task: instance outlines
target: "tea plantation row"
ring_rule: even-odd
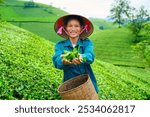
[[[33,99],[37,99],[41,100],[43,99],[48,100],[57,99],[61,99],[57,92],[57,89],[61,82],[63,76],[63,72],[54,68],[52,61],[52,57],[54,53],[54,43],[50,42],[27,31],[16,27],[10,24],[1,21],[0,26],[0,99],[28,99],[26,100]],[[135,74],[130,71],[130,72],[123,68],[114,66],[114,65],[98,60],[95,60],[94,64],[92,64],[92,67],[97,79],[100,90],[99,95],[101,99],[117,99],[115,100],[124,99],[150,99],[150,80],[139,77]]]

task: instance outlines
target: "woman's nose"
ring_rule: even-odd
[[[76,26],[75,28],[74,26],[70,29],[75,30],[76,30]]]

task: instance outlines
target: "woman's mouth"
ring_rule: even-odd
[[[70,32],[70,34],[74,35],[78,33],[76,32]]]

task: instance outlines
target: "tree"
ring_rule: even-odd
[[[144,30],[146,34],[146,35],[150,37],[150,23],[146,22],[148,23],[144,23]]]
[[[31,0],[24,3],[24,8],[32,8],[37,7],[39,6],[35,4],[34,1],[35,0]]]
[[[130,14],[128,12],[131,8],[129,5],[130,2],[127,0],[115,0],[115,2],[112,6],[111,10],[110,11],[111,15],[109,16],[114,22],[115,23],[119,24],[119,27],[121,27],[121,24],[122,26],[127,18],[126,15]]]
[[[148,12],[145,8],[144,6],[141,6],[139,10],[136,10],[134,7],[134,10],[129,14],[130,26],[129,27],[132,32],[133,33],[135,37],[134,42],[138,42],[142,39],[140,38],[144,36],[142,35],[140,35],[141,30],[143,29],[143,31],[146,27],[146,30],[148,26],[146,25],[146,21],[147,23],[150,19],[149,13]]]
[[[104,28],[102,25],[100,26],[99,27],[100,30],[104,30]]]

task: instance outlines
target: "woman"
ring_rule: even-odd
[[[88,73],[94,86],[97,93],[98,93],[98,88],[96,79],[91,68],[90,64],[94,62],[94,56],[95,58],[93,51],[93,45],[92,43],[87,37],[92,34],[93,30],[93,26],[91,22],[89,20],[82,16],[76,15],[67,15],[58,19],[55,23],[54,28],[58,35],[59,35],[64,38],[65,38],[65,40],[57,42],[55,46],[55,53],[53,57],[53,62],[56,68],[61,69],[64,71],[64,77],[63,81],[69,80],[69,79],[82,74]],[[79,52],[80,54],[79,58],[74,58],[71,62],[67,60],[62,59],[62,55],[64,51],[65,50],[72,51],[74,47],[75,48],[79,47],[80,46]],[[83,58],[83,57],[87,59],[86,60],[85,62],[81,62]]]

